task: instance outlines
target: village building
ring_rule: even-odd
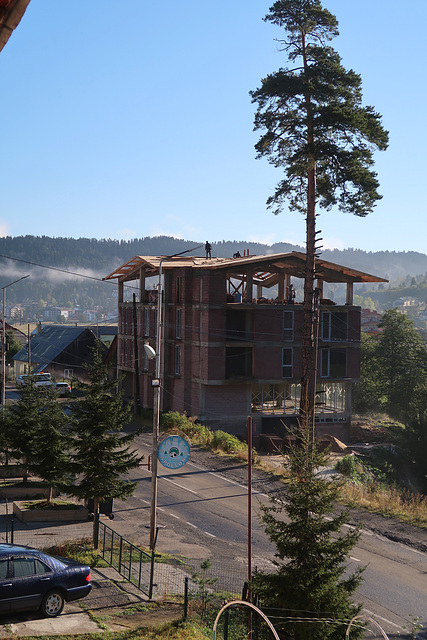
[[[137,256],[108,275],[106,279],[118,279],[118,313],[117,366],[125,394],[144,408],[152,408],[155,367],[145,346],[161,349],[161,410],[185,413],[212,427],[235,433],[244,433],[248,416],[252,416],[256,433],[283,433],[297,424],[302,370],[302,340],[303,304],[291,292],[299,289],[304,278],[305,254],[298,252],[257,256],[249,254],[228,259],[187,256],[167,257]],[[351,386],[360,376],[360,353],[361,309],[353,304],[353,283],[387,282],[381,278],[323,260],[316,259],[316,284],[320,300],[318,330],[316,401],[316,431],[319,436],[326,433],[348,441],[351,414]],[[323,296],[323,283],[341,283],[345,289],[345,304],[339,305]],[[158,328],[158,309],[163,320]],[[157,300],[161,282],[162,300]],[[160,328],[161,341],[156,339]]]
[[[107,347],[100,342],[95,334],[90,328],[82,326],[47,325],[42,328],[40,324],[40,331],[31,337],[30,344],[25,346],[13,357],[15,378],[29,373],[36,374],[41,372],[50,373],[54,380],[76,379],[86,382],[88,378],[88,365],[92,362],[94,350],[97,346],[101,349],[102,357],[106,355]]]

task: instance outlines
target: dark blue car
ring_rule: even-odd
[[[70,559],[59,557],[54,557],[35,549],[28,547],[9,544],[0,544],[0,614],[22,611],[39,610],[45,617],[55,617],[62,612],[65,602],[76,600],[85,597],[91,591],[90,574],[90,567]]]

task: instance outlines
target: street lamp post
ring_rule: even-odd
[[[2,408],[4,408],[5,402],[5,391],[6,387],[5,383],[6,373],[6,322],[5,318],[6,302],[6,289],[16,283],[26,278],[30,277],[30,273],[8,284],[3,287],[1,287],[2,291],[2,370],[1,393],[1,400]]]
[[[157,318],[156,351],[148,344],[144,345],[146,355],[150,359],[155,359],[155,376],[152,381],[154,394],[153,403],[153,433],[152,456],[152,472],[151,483],[152,487],[151,498],[150,531],[150,550],[154,551],[157,538],[157,524],[156,520],[157,500],[158,456],[160,421],[160,399],[162,383],[162,356],[163,324],[162,311],[163,307],[162,292],[162,270],[163,262],[190,252],[200,248],[203,245],[169,256],[165,256],[160,259],[159,266],[158,288],[157,299]]]
[[[160,404],[161,382],[161,363],[162,329],[163,325],[162,320],[162,264],[164,259],[162,258],[159,264],[159,276],[157,298],[157,317],[156,340],[155,363],[155,376],[152,382],[154,394],[153,417],[153,435],[152,458],[152,487],[151,506],[150,529],[150,550],[154,551],[156,542],[156,521],[157,499],[158,454],[158,447],[160,424]]]

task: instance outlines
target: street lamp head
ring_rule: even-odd
[[[147,343],[144,343],[144,347],[145,355],[151,360],[156,358],[156,353],[154,349]]]

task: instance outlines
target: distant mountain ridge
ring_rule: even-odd
[[[4,255],[42,264],[61,267],[70,266],[94,270],[103,275],[136,255],[169,255],[194,248],[199,247],[195,254],[204,255],[204,241],[184,240],[167,236],[145,237],[126,240],[78,238],[59,238],[27,235],[14,237],[8,236],[0,238],[0,263],[6,267]],[[391,251],[367,252],[360,249],[349,248],[344,250],[336,249],[322,251],[321,258],[363,270],[372,272],[383,277],[395,278],[423,274],[427,273],[427,255],[416,252],[401,252]],[[304,251],[304,247],[284,242],[269,244],[237,240],[224,240],[219,242],[212,242],[212,254],[221,257],[231,257],[238,249],[243,255],[243,250],[249,250],[251,255],[256,255],[294,251]]]
[[[96,282],[136,255],[171,255],[189,250],[194,255],[204,255],[204,241],[183,240],[167,236],[145,237],[125,240],[78,238],[58,238],[28,235],[14,237],[8,236],[0,239],[0,288],[22,275],[30,273],[31,277],[7,290],[8,302],[25,299],[49,301],[53,297],[60,305],[67,301],[71,304],[96,304],[105,296],[112,297],[112,284]],[[393,285],[410,276],[426,275],[427,271],[427,255],[416,252],[398,252],[392,251],[366,252],[360,249],[326,250],[321,253],[322,258],[388,279]],[[238,249],[243,256],[245,250],[254,255],[305,250],[300,246],[283,242],[270,245],[256,242],[222,240],[218,242],[212,242],[212,256],[231,257]],[[89,277],[84,279],[58,271],[44,269],[41,265],[85,274]]]

